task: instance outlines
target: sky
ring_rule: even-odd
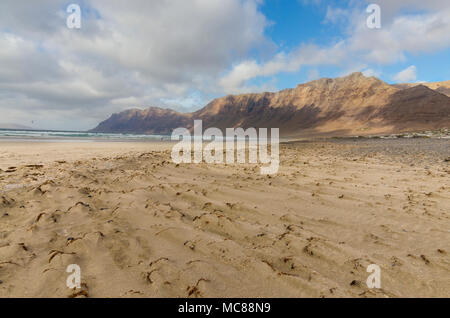
[[[338,77],[359,71],[368,76],[375,76],[389,83],[445,81],[450,79],[450,0],[335,0],[127,0],[40,0],[39,4],[26,0],[1,0],[0,8],[0,123],[15,123],[42,129],[67,130],[86,130],[94,127],[113,113],[132,108],[144,109],[153,106],[188,112],[202,108],[213,99],[223,95],[280,90],[323,77]],[[66,21],[70,14],[66,11],[69,4],[78,4],[81,10],[81,28],[69,28]],[[367,19],[374,13],[365,11],[372,3],[380,7],[380,28],[370,28]]]

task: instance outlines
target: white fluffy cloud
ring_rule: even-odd
[[[394,18],[390,24],[384,24],[380,30],[372,30],[359,23],[354,32],[348,41],[350,52],[359,53],[368,61],[383,64],[394,63],[405,59],[405,53],[412,53],[433,52],[450,46],[450,13],[450,8],[435,12],[410,15],[402,15]]]
[[[345,58],[345,51],[343,48],[343,42],[340,42],[329,48],[323,48],[313,45],[305,45],[290,53],[286,53],[282,52],[277,54],[273,59],[263,63],[259,63],[254,60],[247,60],[233,66],[230,72],[225,75],[219,82],[225,91],[231,93],[248,92],[249,88],[245,83],[253,78],[270,76],[285,72],[295,72],[299,70],[302,65],[330,65],[337,64]]]
[[[366,27],[365,2],[350,1],[353,5],[346,9],[330,7],[324,20],[328,23],[344,23],[345,35],[328,45],[301,44],[297,49],[280,51],[265,35],[265,30],[270,23],[260,10],[261,0],[169,0],[159,1],[137,0],[79,0],[83,10],[82,30],[71,30],[66,27],[66,0],[39,0],[39,10],[30,1],[2,0],[0,6],[0,110],[3,122],[15,122],[27,125],[34,120],[35,126],[60,129],[89,129],[113,112],[132,107],[167,106],[178,109],[190,110],[203,106],[211,97],[224,94],[275,89],[274,75],[289,72],[296,72],[304,66],[311,66],[313,70],[324,65],[336,65],[345,70],[363,70],[368,74],[378,75],[382,65],[404,60],[407,53],[432,52],[450,47],[450,2],[446,0],[377,0],[382,9],[382,30],[371,30]],[[259,50],[266,59],[249,58],[249,53]],[[316,0],[302,0],[308,4],[320,6],[325,2]],[[413,78],[410,70],[398,78]],[[264,78],[264,84],[257,82],[257,78]],[[311,79],[317,77],[315,72],[310,74]]]
[[[381,71],[375,71],[367,66],[371,64],[384,65],[405,61],[406,53],[414,53],[433,52],[450,47],[450,0],[432,0],[428,1],[414,0],[380,0],[382,23],[382,29],[371,29],[367,27],[366,21],[368,16],[365,10],[366,4],[344,9],[328,7],[324,23],[345,24],[347,32],[345,37],[336,43],[328,46],[318,47],[311,45],[290,52],[278,54],[271,60],[260,63],[255,60],[247,60],[233,66],[231,70],[223,77],[220,83],[226,91],[233,92],[248,91],[245,85],[247,81],[259,77],[271,76],[280,72],[298,72],[302,66],[319,65],[336,65],[348,70],[362,71],[369,75],[379,76]],[[426,10],[418,13],[413,10]]]
[[[416,66],[412,65],[411,65],[394,76],[394,80],[399,83],[403,83],[412,82],[417,80],[417,70]]]
[[[365,5],[373,3],[377,4],[381,7],[382,11],[382,15],[384,22],[389,24],[399,13],[404,12],[409,13],[417,11],[425,10],[427,12],[436,12],[450,8],[449,7],[449,1],[447,0],[386,0],[366,0]]]
[[[66,0],[43,0],[39,2],[39,10],[31,3],[24,1],[1,0],[0,7],[0,110],[3,115],[2,121],[23,122],[23,118],[36,121],[36,125],[58,128],[86,129],[91,127],[114,111],[139,106],[161,105],[162,101],[169,99],[171,107],[190,105],[192,91],[203,91],[206,97],[217,90],[216,79],[236,58],[242,58],[251,50],[273,45],[263,34],[268,22],[258,9],[259,0],[200,0],[184,1],[174,0],[158,1],[136,0],[132,1],[106,0],[86,0],[80,2],[83,14],[81,30],[67,29],[66,24]],[[48,121],[50,111],[61,116],[60,120]],[[180,99],[179,105],[172,103]]]

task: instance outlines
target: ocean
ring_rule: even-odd
[[[129,134],[109,133],[96,133],[76,131],[64,131],[42,130],[26,130],[4,129],[0,129],[0,141],[21,141],[52,142],[84,142],[107,141],[115,142],[120,141],[166,141],[170,140],[170,136],[158,135]]]

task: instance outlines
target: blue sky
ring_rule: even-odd
[[[335,1],[315,0],[102,0],[39,0],[39,11],[34,4],[26,1],[2,0],[0,6],[0,107],[3,122],[19,123],[38,128],[82,130],[92,128],[112,114],[131,108],[145,108],[155,106],[186,112],[199,109],[215,98],[230,94],[249,93],[280,90],[322,77],[336,77],[359,71],[368,76],[376,76],[389,83],[450,80],[450,0],[339,0]],[[81,29],[67,28],[67,6],[72,3],[79,4],[81,11]],[[373,2],[380,7],[381,29],[368,28],[366,8]]]
[[[270,38],[277,44],[279,48],[288,51],[292,50],[304,43],[314,43],[320,45],[326,45],[331,42],[335,42],[342,34],[339,28],[323,23],[327,10],[327,5],[306,4],[297,0],[269,0],[264,3],[261,10],[264,14],[273,24],[267,28],[266,34]],[[280,89],[288,87],[294,87],[298,84],[309,80],[308,75],[312,68],[305,67],[299,71],[287,74],[283,73],[278,76],[278,80],[277,87]],[[320,70],[323,77],[334,77],[339,75],[339,71],[335,68],[328,67]]]
[[[325,22],[328,8],[333,7],[349,10],[356,8],[363,12],[367,5],[363,0],[355,6],[348,1],[314,1],[290,0],[267,0],[261,7],[261,11],[273,24],[266,29],[267,36],[273,40],[280,49],[290,51],[304,43],[314,43],[318,45],[327,45],[344,39],[349,35],[346,29],[348,21],[342,21],[338,25]],[[367,68],[373,68],[377,70],[377,77],[389,83],[396,83],[395,75],[413,64],[417,70],[417,78],[411,81],[444,81],[450,79],[450,48],[424,53],[414,53],[406,54],[406,59],[400,62],[384,64],[376,63],[368,64]],[[336,77],[341,76],[347,71],[338,66],[328,66],[310,67],[306,66],[292,73],[283,72],[277,75],[277,89],[295,86],[310,79],[309,73],[313,72],[321,77]],[[411,16],[425,13],[429,10],[410,8],[404,8],[397,13]],[[269,77],[262,80],[270,80]]]
[[[268,19],[274,23],[267,29],[266,34],[276,43],[282,48],[292,49],[305,42],[312,42],[325,45],[340,35],[338,29],[328,24],[323,23],[326,15],[328,5],[305,4],[297,0],[268,0],[263,3],[261,10]]]

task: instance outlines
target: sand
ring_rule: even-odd
[[[281,146],[281,168],[276,176],[261,176],[257,165],[240,165],[172,164],[170,157],[170,143],[20,143],[0,142],[0,297],[450,297],[450,163],[445,161],[450,147],[449,141],[414,141],[323,141],[285,144]],[[81,269],[82,290],[71,290],[66,285],[66,267],[77,263]],[[381,269],[381,289],[368,289],[366,267],[376,263]]]

